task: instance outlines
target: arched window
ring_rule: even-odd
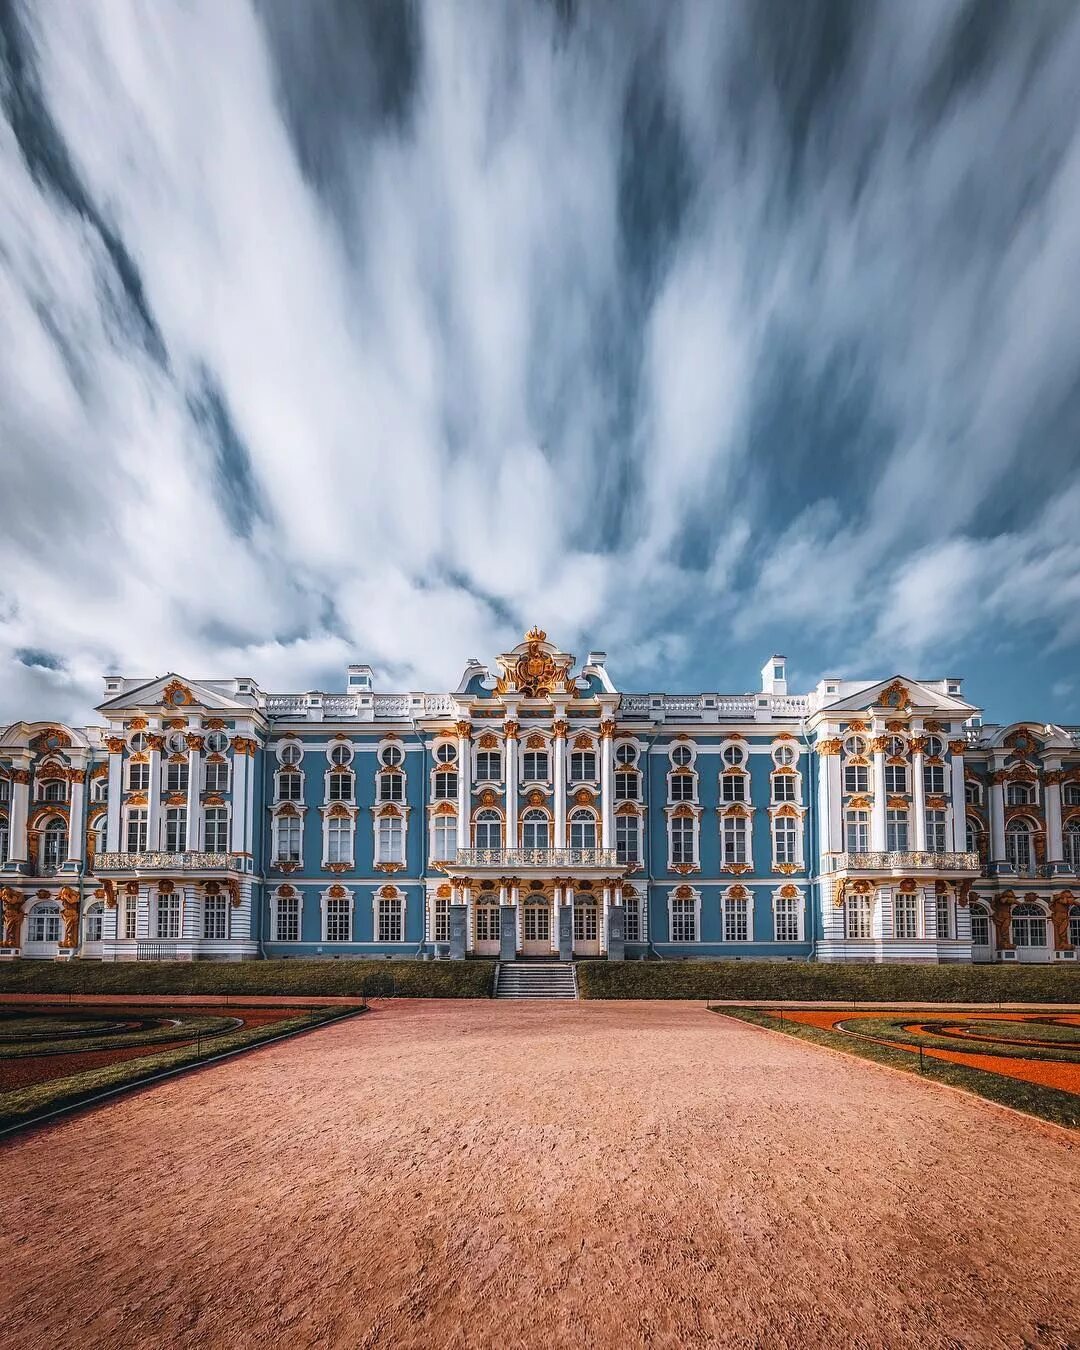
[[[977,853],[979,850],[979,832],[977,827],[974,823],[968,822],[965,827],[965,838],[966,850],[971,853]]]
[[[592,812],[585,808],[581,808],[574,811],[570,817],[570,847],[577,849],[593,849],[597,848],[596,837],[596,820]]]
[[[102,934],[104,907],[102,901],[95,901],[89,905],[84,915],[83,928],[83,943],[100,943],[102,939]]]
[[[66,824],[62,819],[54,818],[49,820],[44,829],[42,837],[42,866],[45,871],[53,871],[59,868],[66,858],[68,847],[68,833]]]
[[[1010,822],[1006,834],[1006,856],[1009,863],[1018,873],[1024,874],[1030,871],[1032,864],[1032,833],[1028,822],[1021,819]]]
[[[67,800],[67,782],[62,779],[47,779],[40,784],[39,798],[43,801],[50,802],[62,802]]]
[[[95,855],[105,851],[107,839],[107,815],[102,813],[91,821],[89,828],[91,850]]]
[[[226,895],[215,892],[209,892],[203,896],[203,937],[207,939],[220,940],[228,939],[229,933],[229,901]]]
[[[91,790],[91,801],[96,804],[105,803],[108,799],[108,778],[105,776],[99,776],[93,780]]]
[[[845,898],[845,934],[848,939],[867,939],[871,937],[871,904],[870,895],[863,893],[852,893]]]
[[[475,818],[475,847],[479,849],[500,849],[502,844],[502,821],[499,811],[490,808],[479,811]]]
[[[972,904],[971,909],[971,938],[973,946],[988,947],[991,941],[990,934],[990,916],[988,910],[980,904]]]
[[[1074,818],[1065,823],[1063,834],[1063,848],[1064,860],[1071,871],[1080,872],[1080,819]]]
[[[1035,790],[1033,785],[1023,782],[1012,782],[1007,785],[1006,792],[1006,801],[1008,805],[1029,805],[1035,802]]]
[[[206,809],[204,817],[204,850],[213,853],[223,853],[228,851],[228,813],[226,807],[215,807]]]
[[[1069,921],[1068,930],[1069,940],[1074,947],[1080,947],[1080,905],[1073,905],[1069,911]]]
[[[34,905],[30,911],[29,920],[28,940],[32,943],[59,943],[61,936],[61,917],[59,904],[52,901],[44,901]]]
[[[1047,944],[1047,922],[1045,914],[1038,906],[1030,903],[1015,905],[1012,911],[1012,940],[1016,947],[1044,948]]]
[[[536,807],[525,812],[522,818],[522,844],[523,848],[544,849],[549,848],[550,831],[548,818],[545,812]]]

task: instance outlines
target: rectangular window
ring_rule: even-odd
[[[404,862],[403,823],[399,816],[380,817],[377,823],[377,862]]]
[[[692,864],[696,861],[695,854],[695,820],[691,817],[676,817],[671,822],[671,864]]]
[[[136,894],[127,894],[124,898],[122,921],[122,936],[127,939],[135,939],[137,932],[137,910],[138,898]]]
[[[847,764],[844,770],[844,791],[849,794],[861,794],[868,792],[868,770],[867,765]]]
[[[399,802],[404,799],[404,779],[401,773],[389,771],[385,771],[379,774],[379,800]]]
[[[149,764],[142,762],[131,762],[128,767],[128,788],[132,791],[147,791],[149,787]]]
[[[734,899],[724,901],[724,942],[740,942],[747,941],[749,936],[748,911],[748,901],[744,899]]]
[[[672,898],[670,902],[671,906],[671,940],[676,943],[683,942],[693,942],[697,941],[696,926],[695,899]]]
[[[797,777],[792,774],[775,774],[772,779],[773,801],[778,802],[796,802]]]
[[[546,751],[526,751],[523,756],[523,780],[529,782],[534,781],[543,782],[547,780],[549,775],[548,768],[548,755]]]
[[[458,790],[458,776],[456,770],[438,770],[434,776],[434,798],[439,801],[456,799]]]
[[[571,754],[570,761],[570,767],[571,781],[575,782],[586,781],[596,781],[596,757],[594,751],[576,751]]]
[[[845,931],[848,939],[867,939],[871,937],[871,906],[869,898],[864,895],[855,895],[845,901]]]
[[[353,787],[354,777],[351,772],[333,772],[328,775],[328,799],[332,801],[351,801],[353,797]]]
[[[434,861],[448,861],[456,858],[457,850],[457,816],[437,816],[434,822],[433,843]]]
[[[229,767],[227,761],[221,760],[211,760],[205,764],[205,791],[210,792],[224,792],[228,790],[229,775],[228,771]]]
[[[227,897],[215,895],[205,897],[204,904],[204,937],[208,939],[222,940],[228,938],[228,902]]]
[[[449,916],[450,901],[445,898],[435,898],[434,906],[433,940],[437,942],[448,942],[450,937]]]
[[[626,942],[641,942],[641,917],[640,900],[635,896],[624,896],[624,937]]]
[[[790,817],[779,817],[773,822],[775,861],[779,864],[794,864],[798,862],[797,851],[797,821]]]
[[[187,814],[186,807],[172,807],[165,812],[165,851],[171,853],[179,853],[186,851],[187,827]]]
[[[127,824],[127,853],[141,853],[147,850],[147,810],[133,809],[128,811]]]
[[[639,796],[639,775],[635,772],[617,772],[614,777],[614,795],[617,800],[637,800]]]
[[[904,795],[907,791],[907,767],[903,765],[894,765],[886,764],[884,768],[884,780],[886,793]]]
[[[225,807],[207,809],[204,818],[204,849],[208,852],[228,852],[228,816]]]
[[[981,909],[973,908],[971,912],[971,927],[972,945],[977,946],[990,946],[990,922],[989,915]]]
[[[278,897],[276,909],[276,927],[275,940],[282,942],[298,942],[300,935],[300,904],[299,897],[294,896],[290,897]]]
[[[302,829],[301,822],[298,818],[286,816],[278,818],[277,825],[277,846],[276,857],[277,861],[300,862],[301,858]]]
[[[493,781],[499,781],[501,777],[501,754],[497,751],[478,751],[476,758],[476,782]]]
[[[846,836],[846,851],[853,853],[865,853],[869,851],[870,828],[869,823],[869,812],[860,810],[849,810],[846,814],[845,822]]]
[[[640,860],[640,844],[639,817],[630,814],[616,816],[615,825],[617,859],[618,863],[632,863]]]
[[[169,792],[187,791],[189,779],[189,768],[187,758],[180,761],[169,761],[166,766],[166,775],[165,790]]]
[[[912,940],[918,938],[918,923],[919,895],[914,892],[897,892],[894,898],[893,934],[896,939]]]
[[[722,836],[724,864],[748,863],[748,838],[747,821],[740,817],[726,817],[723,822],[723,831]]]
[[[774,928],[776,941],[791,943],[799,941],[799,900],[794,898],[778,898],[774,903]]]
[[[886,849],[891,852],[900,852],[907,851],[909,846],[908,825],[908,814],[906,810],[891,809],[886,811]]]
[[[351,938],[351,898],[327,898],[325,902],[326,908],[326,942],[349,942]]]
[[[945,792],[944,766],[939,764],[929,764],[924,766],[923,773],[924,788],[928,795],[941,795]]]
[[[166,940],[173,940],[180,937],[180,896],[175,893],[163,895],[159,894],[157,902],[156,938]]]
[[[726,803],[745,802],[748,797],[747,787],[748,783],[747,776],[741,773],[723,773],[721,777],[721,800]]]
[[[380,898],[378,904],[378,941],[386,943],[400,943],[404,941],[403,905],[401,900],[396,898]]]
[[[947,940],[952,938],[953,934],[952,927],[950,897],[946,894],[938,894],[936,898],[936,935],[939,940]]]
[[[333,817],[327,823],[327,863],[352,863],[353,821],[345,817]]]
[[[300,773],[292,770],[282,770],[277,775],[277,798],[281,801],[300,801],[302,794],[302,781]]]
[[[669,779],[669,799],[673,802],[693,800],[695,793],[696,775],[692,773],[672,774]]]
[[[946,832],[946,814],[944,810],[929,810],[925,813],[926,827],[926,847],[929,852],[943,852],[947,851]]]

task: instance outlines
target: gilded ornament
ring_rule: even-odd
[[[480,749],[496,749],[499,743],[497,736],[490,732],[486,732],[479,737],[477,744]]]
[[[961,739],[956,739],[948,741],[948,748],[953,755],[963,755],[967,748],[967,744],[965,740]]]
[[[180,706],[192,704],[195,700],[190,689],[179,680],[173,680],[166,685],[162,693],[161,703],[173,706]]]
[[[516,721],[511,719],[504,722],[503,729],[506,740],[518,740],[520,731],[520,724]]]
[[[780,898],[791,899],[799,898],[799,891],[797,887],[789,882],[780,887],[778,893]]]
[[[924,754],[930,739],[923,734],[918,736],[913,736],[910,741],[910,749],[913,754]]]
[[[329,887],[327,893],[328,897],[337,899],[346,898],[347,893],[344,887],[339,884],[334,884]]]
[[[884,736],[879,736],[872,739],[869,747],[872,753],[885,753],[888,742],[888,738]]]
[[[105,746],[110,754],[122,754],[126,747],[126,742],[120,737],[109,737],[105,739]]]
[[[186,736],[186,743],[189,751],[200,752],[205,748],[205,742],[203,736],[196,734],[190,734]]]
[[[12,887],[5,887],[0,890],[0,902],[2,902],[3,920],[3,945],[8,948],[15,948],[19,946],[19,931],[22,914],[23,903],[22,899]]]
[[[614,720],[610,719],[604,719],[599,724],[599,733],[602,739],[609,739],[614,736],[616,729],[616,724]]]
[[[470,721],[460,720],[455,725],[455,730],[458,737],[467,740],[471,739],[472,731],[472,725]]]
[[[526,650],[515,659],[502,661],[503,673],[496,681],[495,694],[501,695],[515,688],[526,697],[534,698],[552,694],[558,690],[574,693],[575,683],[569,669],[571,657],[564,655],[557,660],[545,649],[546,637],[539,628],[533,628],[526,636],[524,645]]]
[[[148,750],[160,752],[165,749],[165,739],[162,735],[154,733],[148,733],[146,739]]]
[[[684,884],[675,888],[674,894],[675,898],[682,899],[689,899],[694,898],[694,893],[693,888],[688,885]]]
[[[852,719],[847,725],[847,730],[854,733],[864,733],[867,729],[867,723],[859,719]]]
[[[332,862],[323,864],[322,870],[331,873],[342,873],[350,870],[351,864],[348,862]]]
[[[526,740],[526,749],[538,749],[542,750],[547,747],[545,737],[538,733],[531,733]]]
[[[140,716],[130,720],[127,725],[128,729],[132,731],[145,730],[149,725],[147,719]]]
[[[569,726],[568,722],[562,719],[555,719],[552,724],[553,733],[556,739],[565,739],[569,731]]]
[[[13,769],[11,773],[11,781],[15,784],[19,784],[28,785],[30,781],[30,774],[28,770],[24,769]]]
[[[895,680],[883,690],[879,701],[881,706],[892,708],[901,711],[908,709],[910,705],[910,693],[901,680]]]

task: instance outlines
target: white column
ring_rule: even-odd
[[[474,910],[471,887],[466,884],[462,889],[462,896],[467,912],[467,924],[466,951],[471,952],[475,949],[474,928]]]
[[[13,758],[9,839],[9,862],[27,862],[28,856],[28,840],[27,835],[29,792],[29,758]]]
[[[954,852],[966,852],[966,795],[964,773],[963,741],[953,741],[948,744],[952,753],[951,764],[951,816]]]
[[[886,799],[884,775],[884,765],[885,757],[882,737],[873,742],[873,787],[874,795],[871,819],[871,852],[886,852]]]
[[[500,908],[508,903],[508,885],[500,883],[499,892],[499,902]]]
[[[834,829],[833,816],[839,817],[842,807],[842,799],[835,787],[832,770],[834,766],[839,770],[840,741],[827,738],[816,745],[818,777],[817,788],[818,842],[820,869],[823,873],[828,870],[824,855],[831,852],[845,851],[846,841]]]
[[[601,789],[601,847],[607,850],[614,847],[613,785],[612,781],[613,763],[613,744],[614,722],[606,719],[600,723]]]
[[[554,725],[555,736],[553,741],[554,767],[554,848],[566,848],[566,818],[567,814],[566,791],[566,743],[567,725],[561,716],[561,710],[557,709]]]
[[[200,796],[201,755],[203,740],[198,736],[192,735],[187,738],[188,750],[187,834],[187,851],[200,851],[202,847],[202,838],[203,834]]]
[[[997,771],[992,775],[990,791],[990,821],[991,825],[990,858],[991,863],[1001,863],[1006,860],[1005,831],[1004,781]]]
[[[230,823],[231,853],[245,853],[247,784],[248,757],[243,750],[243,746],[237,747],[234,739],[233,748],[231,814]]]
[[[914,750],[912,757],[912,768],[913,782],[912,787],[914,819],[914,843],[915,851],[926,851],[926,812],[924,771],[924,751],[919,748]],[[925,745],[925,740],[920,738],[913,738],[913,745]]]
[[[518,772],[519,727],[516,721],[507,719],[504,726],[505,740],[506,805],[506,848],[513,849],[518,847]]]
[[[124,742],[118,738],[106,741],[109,752],[108,771],[106,851],[115,852],[120,851],[122,814],[123,768],[123,756]]]
[[[553,886],[550,924],[550,943],[552,952],[557,953],[559,948],[558,933],[559,912],[563,902],[563,887],[557,883]]]
[[[1061,864],[1063,860],[1061,770],[1056,767],[1044,774],[1043,787],[1045,798],[1046,840],[1046,863],[1051,864]]]
[[[458,818],[457,825],[459,850],[471,848],[470,825],[471,782],[471,724],[461,720],[456,727],[458,738]],[[472,940],[470,920],[469,944]]]
[[[612,888],[610,884],[605,884],[602,893],[602,912],[600,936],[600,952],[602,956],[607,950],[607,935],[609,911],[611,904],[611,894]]]
[[[245,824],[244,831],[244,852],[249,856],[253,856],[254,843],[254,816],[256,792],[256,776],[255,772],[257,743],[249,740],[248,753],[249,764],[247,772]]]
[[[161,829],[161,749],[163,745],[163,738],[159,735],[148,735],[149,753],[149,786],[147,796],[147,851],[155,851],[162,848]]]
[[[68,845],[68,860],[81,863],[84,857],[85,843],[85,821],[84,804],[86,768],[80,766],[73,769],[70,782]]]
[[[616,883],[614,890],[614,903],[616,907],[620,907],[624,904],[623,895],[623,888],[621,883]]]
[[[511,888],[511,902],[515,911],[516,952],[520,953],[523,949],[524,933],[524,906],[523,895],[519,884],[515,883]]]

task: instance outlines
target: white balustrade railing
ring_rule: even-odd
[[[243,860],[241,856],[227,853],[191,851],[181,852],[155,852],[104,852],[95,854],[93,868],[95,874],[113,871],[181,871],[204,870],[243,870]]]
[[[616,849],[559,847],[561,848],[459,849],[456,856],[456,866],[526,867],[608,867],[617,865],[617,854]]]
[[[922,870],[945,871],[981,871],[980,855],[975,852],[887,851],[883,852],[851,852],[833,853],[826,855],[833,871],[901,871]]]

